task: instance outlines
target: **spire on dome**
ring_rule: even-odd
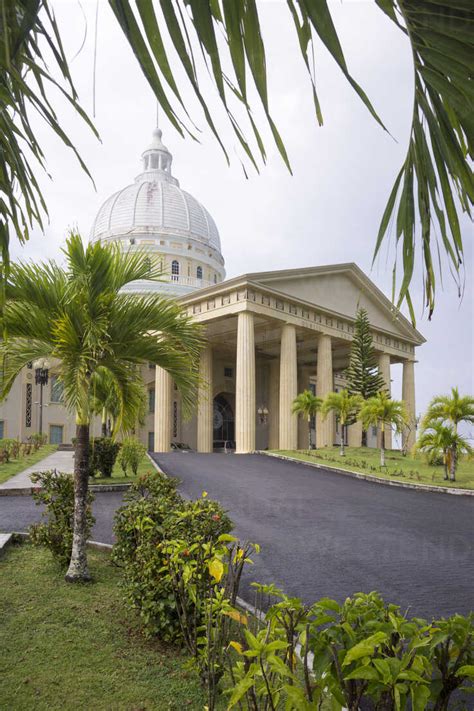
[[[152,177],[156,180],[164,180],[179,185],[178,181],[172,176],[171,167],[173,157],[169,150],[162,142],[162,131],[159,127],[158,122],[158,106],[157,104],[156,126],[152,134],[152,140],[149,146],[142,154],[143,166],[143,172],[141,176],[138,176],[137,180],[146,175],[147,179],[150,180],[150,173],[156,174]]]

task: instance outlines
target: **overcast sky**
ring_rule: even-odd
[[[351,72],[364,88],[396,141],[379,128],[322,47],[316,47],[318,87],[325,123],[322,129],[316,125],[309,83],[285,4],[276,1],[261,3],[264,39],[267,49],[271,110],[286,144],[294,174],[290,176],[267,135],[268,162],[259,175],[251,171],[247,181],[242,173],[230,127],[220,117],[217,121],[232,158],[230,167],[198,112],[194,113],[202,131],[200,143],[182,139],[164,119],[161,123],[164,142],[174,155],[173,170],[181,185],[207,207],[218,225],[228,277],[251,271],[289,268],[355,261],[390,298],[393,251],[386,248],[371,272],[374,240],[388,195],[405,154],[411,114],[413,76],[409,46],[403,35],[372,2],[339,2],[330,4]],[[57,258],[68,228],[76,224],[86,238],[96,213],[106,197],[133,181],[140,169],[140,155],[149,142],[156,115],[154,98],[105,0],[100,0],[98,23],[95,123],[103,141],[99,143],[61,99],[56,102],[59,116],[94,176],[95,189],[70,152],[38,122],[34,125],[47,158],[52,180],[40,176],[51,217],[45,235],[36,234],[26,248],[13,247],[14,257]],[[443,289],[438,283],[436,310],[431,324],[422,311],[420,277],[412,286],[419,328],[428,342],[418,350],[419,363],[416,370],[417,410],[421,412],[434,394],[445,392],[454,384],[465,392],[473,392],[473,273],[472,224],[462,220],[466,251],[466,284],[463,302],[458,301],[456,286],[445,269]],[[91,114],[96,0],[55,0],[54,5],[68,57],[74,57],[82,42],[87,17],[87,34],[84,48],[70,65],[84,108]],[[401,368],[393,367],[393,396],[401,397]],[[209,86],[209,106],[218,110],[218,102]],[[192,100],[189,90],[183,90],[184,100]],[[177,80],[183,76],[176,64]]]

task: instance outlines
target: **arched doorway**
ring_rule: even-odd
[[[214,398],[213,405],[213,433],[214,447],[221,448],[226,441],[235,441],[235,425],[234,410],[230,400],[233,396],[228,396],[224,393],[220,393]]]

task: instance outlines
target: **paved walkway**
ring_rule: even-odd
[[[68,473],[72,473],[74,466],[73,451],[58,451],[49,455],[32,466],[21,472],[15,475],[5,482],[0,485],[0,490],[7,489],[12,489],[27,488],[32,486],[30,475],[35,472],[56,469],[61,472]]]
[[[180,491],[192,497],[199,497],[204,489],[226,508],[235,525],[236,536],[261,544],[261,551],[244,582],[243,597],[253,603],[254,595],[248,585],[250,580],[276,584],[289,594],[299,596],[309,603],[326,595],[341,601],[355,592],[377,590],[389,601],[399,604],[411,614],[426,617],[468,612],[472,608],[474,584],[474,499],[391,487],[342,476],[327,469],[317,470],[295,462],[287,462],[260,455],[234,455],[177,453],[151,455],[165,472],[181,479]]]

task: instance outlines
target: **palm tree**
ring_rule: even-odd
[[[402,401],[392,400],[385,391],[380,391],[377,395],[368,399],[362,406],[359,413],[358,418],[366,428],[372,426],[376,426],[380,427],[381,433],[381,456],[380,460],[381,466],[385,466],[385,430],[387,425],[390,427],[394,426],[397,432],[401,432],[407,421],[408,417],[406,412],[404,403]]]
[[[380,250],[390,224],[395,216],[404,245],[403,273],[398,304],[405,300],[415,320],[409,290],[418,243],[422,244],[424,291],[430,317],[434,307],[435,283],[432,230],[439,231],[448,266],[459,279],[464,250],[459,218],[461,210],[470,216],[474,198],[469,160],[474,153],[472,76],[471,58],[474,52],[474,34],[465,30],[474,23],[474,6],[466,0],[460,2],[419,0],[415,3],[402,0],[377,0],[376,4],[406,37],[414,64],[413,105],[406,154],[388,200],[375,245],[375,256]],[[200,106],[205,120],[228,158],[224,139],[214,123],[218,109],[211,110],[203,91],[202,70],[211,77],[210,91],[219,97],[244,160],[258,169],[258,158],[265,162],[266,150],[256,116],[255,95],[263,106],[262,114],[284,163],[291,169],[285,146],[270,112],[265,45],[261,28],[259,4],[254,0],[213,1],[181,0],[156,3],[127,0],[109,0],[110,6],[165,115],[180,135],[196,135],[190,104]],[[28,238],[28,225],[43,223],[41,213],[46,207],[27,157],[26,145],[42,167],[47,163],[28,118],[34,108],[67,146],[72,144],[50,103],[58,85],[76,111],[89,122],[78,102],[50,0],[2,0],[0,18],[0,83],[4,108],[0,115],[0,131],[5,150],[1,151],[0,191],[7,199],[0,201],[0,247],[5,268],[8,260],[9,224],[22,242]],[[306,66],[318,124],[323,125],[313,59],[315,40],[322,42],[378,125],[385,128],[365,92],[350,73],[327,1],[288,0],[286,22],[295,28],[301,55]],[[42,54],[43,46],[50,46],[54,72]],[[241,111],[247,119],[247,133],[236,120]],[[203,51],[205,62],[195,62],[195,47]]]
[[[308,449],[310,450],[312,446],[311,437],[311,420],[321,408],[322,404],[322,399],[314,395],[311,390],[306,389],[295,398],[292,404],[292,413],[297,413],[302,415],[308,422]]]
[[[328,393],[322,405],[322,414],[325,419],[330,412],[335,413],[339,420],[341,425],[341,441],[340,452],[341,456],[345,456],[344,445],[345,430],[347,423],[354,419],[361,407],[364,400],[359,394],[351,395],[345,388],[337,392]]]
[[[1,326],[7,337],[0,344],[0,356],[3,360],[2,398],[7,395],[16,377],[27,363],[40,357],[54,359],[64,390],[64,403],[76,416],[76,445],[74,469],[74,487],[75,497],[73,545],[66,579],[71,582],[89,579],[86,550],[85,519],[88,482],[89,429],[94,379],[99,372],[107,371],[115,382],[118,407],[117,427],[130,416],[130,403],[135,396],[139,365],[150,363],[160,366],[169,372],[181,393],[184,407],[190,410],[195,400],[198,377],[198,358],[202,343],[200,330],[175,302],[155,294],[141,297],[121,292],[123,286],[140,279],[158,279],[161,274],[148,263],[146,255],[139,253],[124,253],[118,245],[90,244],[85,248],[79,234],[70,234],[65,247],[66,267],[64,271],[53,262],[40,264],[22,263],[12,265],[7,286]]]
[[[115,436],[120,430],[124,433],[130,433],[136,428],[137,424],[143,424],[146,411],[146,389],[140,377],[130,383],[130,388],[128,393],[126,410],[120,407],[120,388],[114,377],[109,370],[101,367],[94,373],[91,385],[91,413],[101,416],[101,426],[102,436],[107,437]]]
[[[428,455],[442,456],[444,469],[444,479],[454,481],[456,480],[457,457],[454,455],[465,454],[471,457],[474,451],[465,437],[455,432],[453,426],[447,426],[439,422],[434,422],[421,432],[416,445],[416,450],[420,451]]]
[[[465,439],[461,437],[459,441],[462,450],[457,450],[458,438],[458,425],[464,422],[474,424],[474,397],[470,396],[460,396],[457,386],[451,389],[451,395],[442,395],[434,397],[430,403],[423,419],[422,426],[423,429],[433,428],[437,424],[441,424],[446,423],[452,427],[454,437],[452,448],[451,479],[454,480],[459,455],[464,449],[464,445]]]

